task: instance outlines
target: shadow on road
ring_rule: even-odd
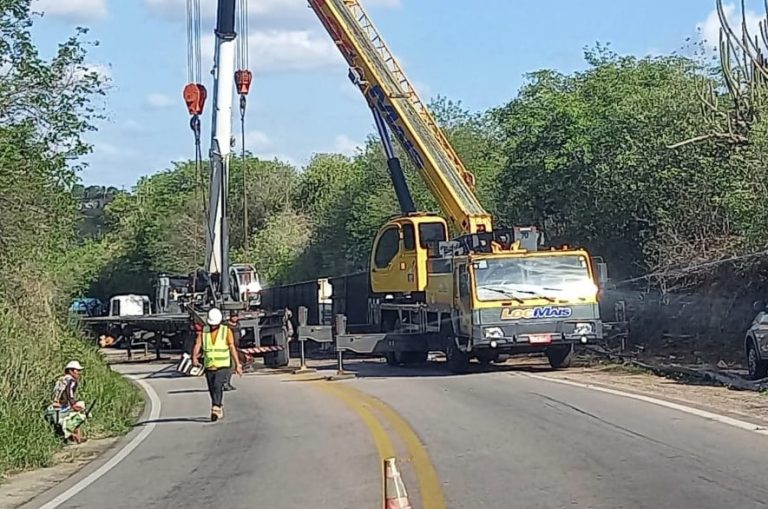
[[[206,389],[184,389],[182,390],[173,390],[167,391],[167,394],[171,395],[178,394],[183,394],[202,393],[206,393],[210,392]]]
[[[210,417],[169,417],[167,418],[163,418],[153,419],[142,421],[137,422],[133,427],[138,427],[149,424],[153,423],[157,424],[168,423],[182,423],[186,422],[191,423],[206,423],[210,422]]]
[[[504,364],[493,364],[484,366],[476,362],[471,362],[469,370],[466,374],[454,374],[447,367],[445,361],[432,361],[421,364],[402,366],[389,366],[384,361],[351,359],[344,361],[344,371],[355,374],[356,378],[374,379],[405,378],[453,377],[470,375],[523,372],[530,373],[548,373],[553,371],[546,361],[542,362],[539,358],[514,359],[514,360]],[[336,363],[329,362],[327,363],[312,363],[311,367],[321,371],[330,371],[338,369]]]

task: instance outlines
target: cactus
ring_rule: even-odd
[[[757,120],[766,103],[766,94],[768,82],[768,60],[763,49],[768,47],[768,0],[764,0],[765,17],[759,22],[759,34],[754,36],[748,31],[745,0],[741,0],[741,25],[740,33],[731,25],[727,18],[722,0],[716,0],[718,17],[721,25],[719,32],[719,52],[720,68],[725,88],[725,94],[719,93],[711,83],[707,83],[703,96],[703,103],[705,110],[709,110],[707,117],[713,130],[710,137],[720,138],[733,143],[742,144],[747,142],[750,129]],[[727,97],[732,104],[724,111],[718,98]]]

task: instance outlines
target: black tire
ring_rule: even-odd
[[[498,356],[494,355],[490,356],[486,355],[478,355],[477,358],[481,366],[486,367],[490,366],[494,361],[495,363]]]
[[[768,375],[768,361],[761,359],[753,341],[750,340],[747,349],[747,362],[750,379],[755,380],[766,378]]]
[[[399,362],[397,356],[394,352],[389,352],[385,354],[385,358],[387,365],[394,367],[399,366]]]
[[[469,370],[470,359],[468,354],[459,350],[453,335],[452,335],[446,339],[446,353],[448,369],[454,374],[466,374]]]
[[[554,369],[568,368],[571,364],[574,354],[573,346],[567,346],[565,347],[556,347],[548,349],[546,353],[550,366]]]
[[[403,365],[408,365],[423,364],[427,362],[428,352],[424,351],[412,351],[408,352],[402,352],[400,355],[400,359]]]

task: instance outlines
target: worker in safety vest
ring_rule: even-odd
[[[203,356],[203,365],[211,401],[211,420],[215,422],[223,417],[223,398],[224,386],[228,382],[233,364],[238,375],[242,375],[242,367],[235,345],[232,329],[227,325],[222,323],[223,317],[221,311],[213,307],[208,313],[206,319],[206,326],[197,334],[192,355],[192,361],[195,366],[199,365],[199,356],[202,350]]]

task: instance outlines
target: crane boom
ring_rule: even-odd
[[[492,230],[492,218],[479,201],[474,191],[474,177],[466,168],[407,78],[358,0],[309,0],[309,4],[318,16],[351,68],[351,75],[371,107],[379,113],[412,161],[441,208],[457,231],[464,233],[474,233]]]
[[[218,275],[221,293],[225,296],[229,294],[228,260],[229,240],[229,228],[227,216],[227,197],[232,129],[232,107],[234,84],[236,36],[235,25],[236,0],[218,0],[216,35],[215,60],[213,73],[214,77],[213,116],[210,154],[211,162],[211,171],[206,258],[206,267],[210,275]]]

